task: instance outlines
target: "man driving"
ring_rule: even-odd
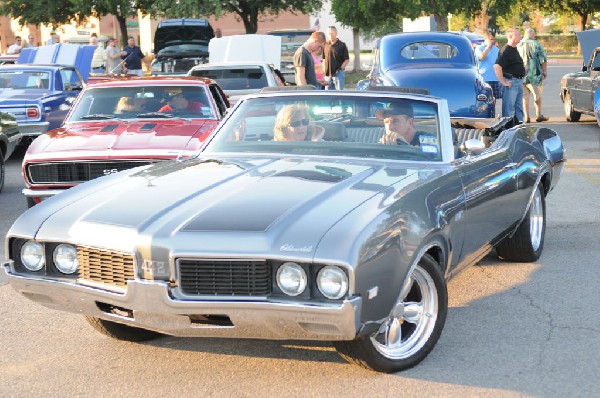
[[[411,104],[407,102],[391,103],[388,108],[378,110],[375,115],[377,119],[384,121],[385,133],[379,141],[381,144],[390,145],[411,145],[419,148],[423,152],[433,155],[437,155],[439,150],[438,142],[436,137],[426,132],[417,131],[414,126],[414,112]]]

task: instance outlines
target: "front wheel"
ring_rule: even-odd
[[[105,335],[119,340],[131,342],[141,342],[156,339],[163,336],[163,334],[156,332],[144,329],[129,326],[122,324],[109,321],[98,318],[97,317],[85,316],[86,319],[94,329]]]
[[[501,258],[508,261],[523,262],[529,262],[536,261],[541,255],[543,248],[546,222],[545,217],[546,211],[545,198],[540,185],[535,190],[531,205],[525,217],[517,229],[513,236],[506,237],[497,245],[496,250],[497,255]]]
[[[369,336],[361,337],[351,341],[342,341],[333,343],[339,354],[349,362],[377,371],[389,373],[405,370],[415,366],[423,360],[431,351],[439,339],[445,323],[448,305],[446,282],[438,265],[433,258],[426,254],[412,271],[404,285],[397,301],[391,310],[388,318],[382,324],[376,332]]]
[[[576,122],[580,121],[581,113],[574,110],[570,94],[567,92],[564,96],[564,109],[566,120],[569,122]]]

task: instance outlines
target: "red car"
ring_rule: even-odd
[[[162,160],[191,156],[197,153],[203,142],[221,120],[230,105],[225,94],[213,80],[190,77],[148,77],[100,82],[86,87],[78,97],[61,127],[40,136],[31,143],[24,158],[22,166],[26,187],[23,192],[30,207],[43,200],[77,184],[108,174]]]

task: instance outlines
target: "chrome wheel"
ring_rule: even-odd
[[[543,234],[544,228],[544,209],[542,201],[542,196],[540,190],[536,188],[531,206],[530,213],[530,228],[531,244],[534,251],[538,250],[542,241]]]
[[[429,340],[435,328],[438,312],[438,295],[434,280],[421,266],[417,265],[403,288],[398,301],[394,307],[388,319],[371,338],[374,348],[385,357],[393,360],[408,358],[419,352]]]

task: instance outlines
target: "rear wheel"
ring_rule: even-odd
[[[120,340],[132,342],[140,342],[152,340],[164,336],[163,334],[156,332],[144,329],[129,326],[105,320],[96,317],[86,316],[85,318],[91,325],[94,329],[107,336]]]
[[[570,94],[567,92],[564,96],[564,110],[567,122],[577,122],[580,120],[581,114],[580,112],[574,111],[574,110]]]
[[[426,357],[436,344],[444,327],[447,310],[447,294],[446,283],[438,264],[429,255],[425,255],[413,270],[404,285],[397,301],[391,310],[389,316],[375,333],[350,341],[334,342],[334,346],[340,355],[350,363],[354,363],[369,369],[390,373],[408,369],[418,364]]]
[[[507,261],[526,262],[536,261],[541,255],[543,248],[546,222],[545,217],[546,208],[545,203],[545,198],[540,186],[537,186],[534,194],[532,203],[525,217],[512,237],[508,237],[503,240],[497,245],[496,250],[499,257]]]

